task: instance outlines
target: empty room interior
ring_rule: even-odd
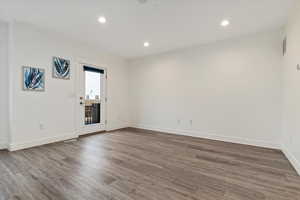
[[[294,0],[66,0],[0,0],[0,196],[0,200],[249,200],[300,200],[300,0]]]

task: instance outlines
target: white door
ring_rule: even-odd
[[[77,119],[78,134],[81,135],[97,132],[104,131],[106,130],[106,80],[106,69],[93,65],[81,63],[79,66],[78,78],[77,83],[78,87],[78,92],[77,99],[78,97],[77,106],[78,110]]]

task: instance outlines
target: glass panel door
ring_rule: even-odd
[[[77,80],[78,88],[78,112],[77,123],[79,135],[82,135],[90,133],[98,132],[106,130],[106,70],[97,66],[84,64],[80,64],[80,66],[78,69],[78,82]]]

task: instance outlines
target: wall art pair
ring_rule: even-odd
[[[45,91],[45,78],[46,72],[45,74],[45,69],[24,66],[23,69],[23,90],[28,91]],[[61,58],[57,57],[53,57],[52,64],[52,76],[53,78],[69,80],[70,78],[70,60],[68,60]]]

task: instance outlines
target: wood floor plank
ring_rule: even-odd
[[[135,129],[127,129],[113,132],[85,137],[81,137],[78,141],[67,143],[56,143],[14,152],[0,151],[0,200],[16,199],[27,200],[82,200],[164,200],[168,199],[177,200],[300,200],[300,178],[281,151],[277,150],[196,138]]]

